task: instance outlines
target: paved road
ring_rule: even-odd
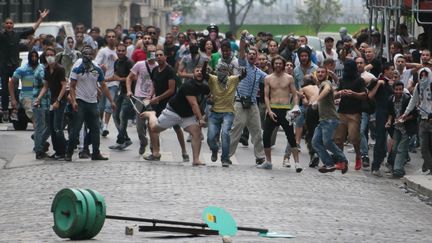
[[[430,242],[430,233],[432,229],[432,208],[399,188],[403,181],[372,177],[368,171],[354,171],[352,163],[346,176],[339,173],[321,174],[314,169],[307,168],[299,175],[292,169],[282,168],[281,161],[285,143],[282,132],[278,133],[278,145],[273,149],[275,166],[272,172],[254,169],[252,148],[239,147],[234,160],[236,165],[229,168],[222,168],[219,163],[209,162],[210,152],[203,142],[203,155],[208,166],[196,168],[187,163],[180,162],[180,150],[172,130],[168,130],[162,137],[163,162],[145,162],[137,155],[137,137],[130,128],[134,143],[128,150],[121,152],[108,151],[107,147],[115,141],[115,135],[111,134],[102,141],[102,152],[110,156],[110,161],[96,162],[85,160],[76,160],[72,162],[34,161],[31,151],[30,131],[22,132],[0,131],[0,140],[0,166],[0,242],[62,242],[51,229],[53,223],[50,207],[53,198],[60,189],[67,187],[92,188],[102,193],[107,198],[107,214],[200,222],[202,210],[209,205],[222,207],[230,212],[240,226],[263,227],[278,232],[294,234],[296,239],[269,239],[257,237],[254,233],[240,232],[233,238],[233,242]],[[103,229],[96,239],[100,242],[221,242],[220,237],[178,238],[166,237],[171,234],[151,233],[136,233],[132,236],[124,236],[124,226],[134,226],[135,222],[107,220]],[[413,161],[409,166],[409,171],[418,170],[418,155],[413,155]],[[300,158],[306,167],[307,156],[304,149]]]

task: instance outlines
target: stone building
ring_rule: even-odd
[[[119,24],[126,28],[137,23],[145,25],[154,25],[160,27],[164,34],[168,24],[168,15],[172,10],[173,0],[0,0],[0,20],[3,21],[6,17],[10,17],[16,22],[34,22],[37,18],[38,14],[38,10],[47,8],[51,11],[47,21],[70,21],[74,24],[79,22],[83,23],[89,28],[93,26],[97,26],[104,30],[107,28],[112,28]]]

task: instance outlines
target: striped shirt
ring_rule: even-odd
[[[98,66],[96,62],[91,63],[93,64],[92,68],[88,71],[86,71],[82,63],[82,59],[78,59],[75,63],[72,69],[70,77],[71,80],[77,81],[76,90],[76,98],[84,101],[88,103],[97,103],[97,94],[98,84],[96,83],[101,83],[104,79],[104,75],[102,69]]]
[[[44,77],[44,66],[40,63],[34,70],[30,65],[26,64],[16,69],[13,75],[13,79],[21,80],[22,85],[20,93],[20,99],[29,98],[33,100],[37,98],[44,85],[43,81]],[[48,91],[44,97],[40,100],[40,104],[42,108],[48,108],[50,104],[50,95]]]
[[[236,97],[239,98],[242,96],[251,96],[251,101],[255,104],[257,99],[256,98],[258,93],[259,87],[260,82],[264,83],[264,79],[267,75],[267,74],[255,66],[244,59],[239,59],[238,62],[240,67],[245,67],[247,73],[245,78],[241,80],[237,88]]]

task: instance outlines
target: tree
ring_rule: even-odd
[[[249,11],[253,5],[253,4],[258,2],[265,6],[270,6],[278,0],[224,0],[224,4],[226,8],[227,12],[227,16],[229,21],[229,28],[232,33],[236,33],[238,29],[242,26]],[[191,13],[196,10],[196,4],[199,3],[204,6],[208,6],[211,2],[211,0],[177,0],[175,4],[174,3],[174,8],[182,11],[185,16]],[[237,20],[240,20],[240,23],[238,24]]]
[[[305,0],[306,9],[297,8],[297,16],[301,23],[310,25],[313,29],[316,35],[324,26],[335,21],[337,17],[341,15],[341,6],[338,0]]]
[[[212,1],[210,0],[178,0],[174,2],[172,6],[174,10],[177,10],[182,11],[183,15],[185,16],[193,13],[197,8],[196,4],[199,3],[205,6],[206,6]]]
[[[265,6],[270,6],[276,2],[276,0],[244,0],[246,1],[238,0],[224,0],[225,7],[226,7],[229,24],[230,31],[233,33],[236,33],[238,29],[242,26],[247,15],[254,2],[258,2]],[[237,17],[240,17],[240,24],[237,24]]]

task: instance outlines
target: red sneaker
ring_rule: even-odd
[[[348,171],[348,162],[337,162],[335,166],[337,170],[341,170],[341,173],[344,174]]]
[[[356,159],[355,164],[355,170],[360,170],[362,166],[362,162],[361,159]]]

